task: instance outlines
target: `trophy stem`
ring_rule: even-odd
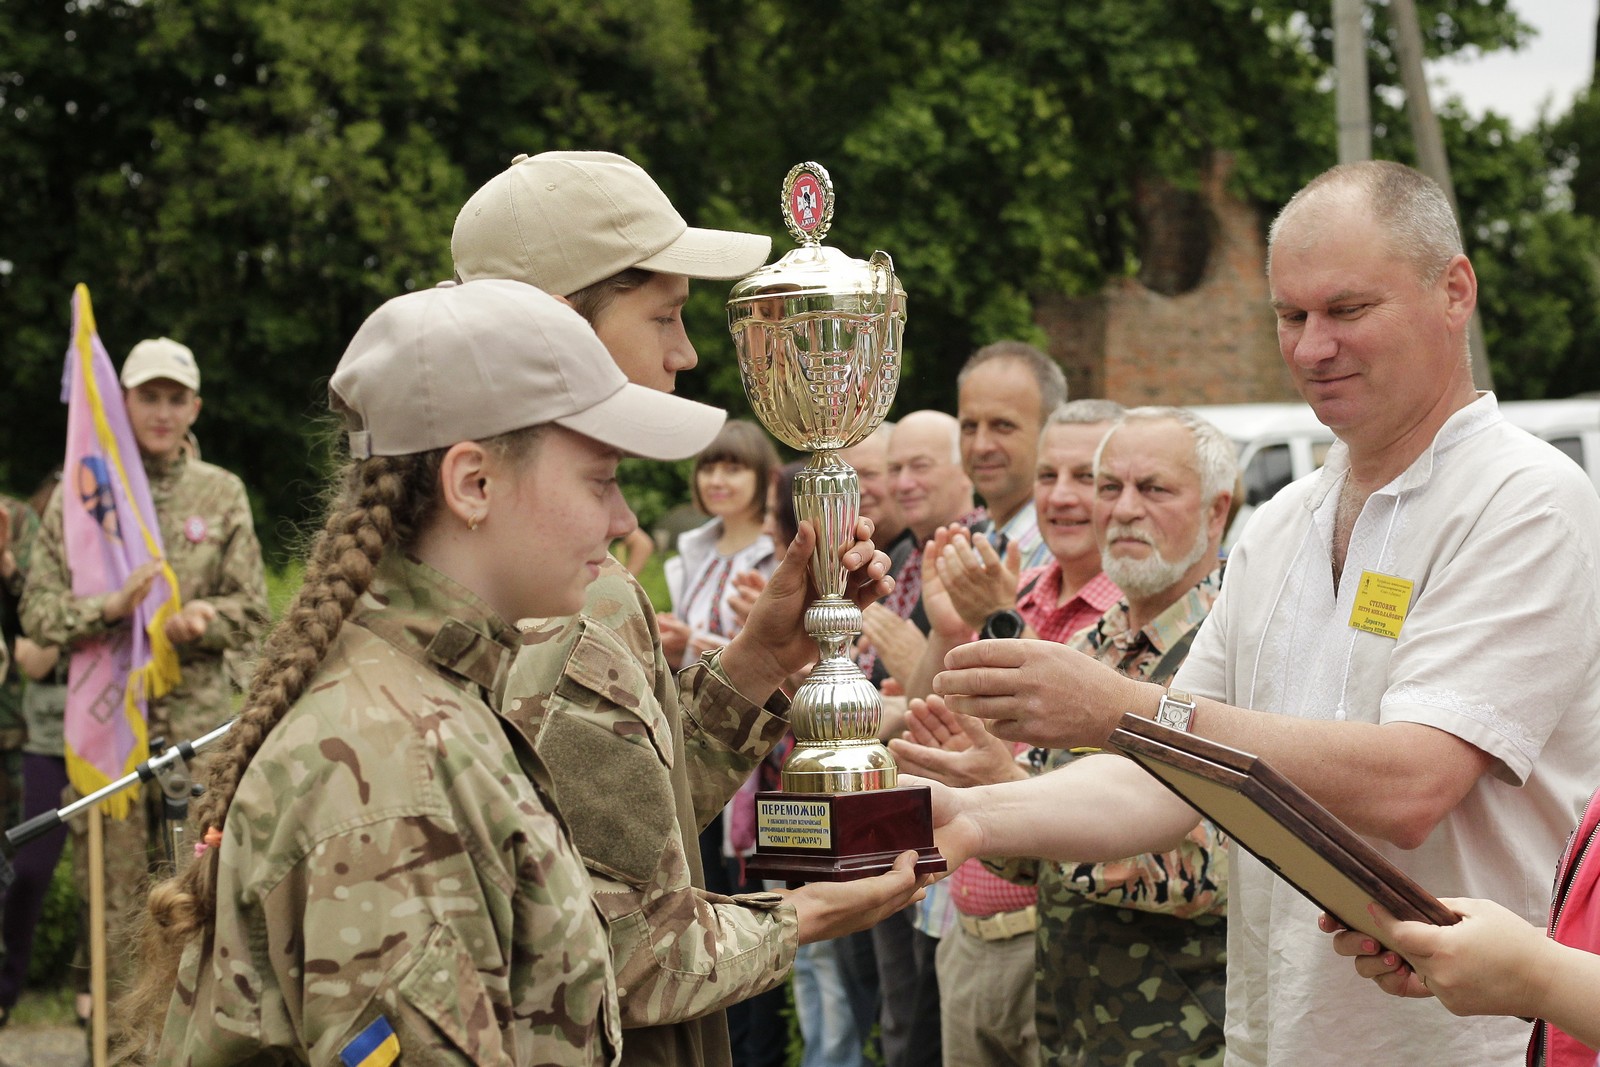
[[[783,788],[794,793],[832,793],[891,788],[897,783],[897,767],[886,747],[877,738],[882,706],[880,694],[849,656],[863,625],[860,609],[844,597],[845,572],[840,556],[853,541],[859,509],[859,479],[855,471],[830,449],[813,453],[794,481],[796,515],[810,522],[818,536],[810,565],[823,596],[806,608],[805,630],[819,644],[820,660],[794,696],[789,714],[797,742],[783,768]]]

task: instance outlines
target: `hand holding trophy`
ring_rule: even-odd
[[[859,511],[859,478],[837,453],[871,435],[887,415],[897,391],[906,299],[888,255],[878,250],[865,263],[820,243],[832,221],[834,197],[831,179],[819,164],[808,162],[792,167],[783,184],[783,217],[800,247],[736,283],[727,306],[746,396],[765,427],[787,445],[812,453],[794,481],[795,513],[818,534],[810,565],[821,596],[805,612],[805,631],[818,642],[821,659],[794,697],[790,716],[797,742],[782,771],[782,790],[757,795],[757,850],[746,866],[751,875],[794,882],[850,879],[883,873],[903,850],[918,850],[917,874],[940,872],[945,866],[932,842],[931,803],[927,788],[897,786],[897,767],[878,737],[881,696],[849,656],[862,624],[860,610],[844,596],[845,571],[839,557],[851,539]]]

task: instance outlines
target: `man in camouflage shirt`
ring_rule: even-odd
[[[988,865],[1014,881],[1038,886],[1036,1002],[1041,1061],[1048,1067],[1214,1067],[1222,1061],[1226,952],[1226,841],[1211,823],[1203,821],[1177,850],[1108,862],[1060,864],[1017,858]],[[1067,644],[1130,676],[1144,680],[1169,681],[1221,589],[1217,554],[1232,500],[1236,471],[1232,445],[1213,427],[1181,408],[1139,408],[1125,413],[1103,440],[1096,458],[1093,525],[1105,576],[1122,588],[1123,598]],[[954,782],[1004,781],[1015,776],[1009,744],[991,736],[974,719],[936,736],[923,729],[921,739],[952,750],[896,741],[894,751],[904,766]],[[1030,756],[1038,769],[1062,767],[1076,758],[1072,752],[1035,750]],[[937,715],[950,724],[958,719],[935,698]]]
[[[22,713],[24,680],[20,671],[15,669],[14,643],[21,634],[19,606],[33,543],[39,531],[39,519],[27,502],[0,493],[0,511],[4,511],[5,535],[0,537],[0,616],[0,687],[0,819],[6,827],[18,824],[21,814],[21,755],[27,732]]]
[[[797,897],[757,894],[729,898],[706,891],[697,836],[787,730],[785,699],[775,691],[784,677],[815,659],[815,644],[802,631],[805,588],[768,586],[745,628],[727,646],[674,676],[663,656],[653,606],[623,565],[606,560],[579,616],[528,623],[508,685],[506,712],[539,751],[547,784],[592,875],[597,903],[606,918],[618,980],[626,1063],[726,1067],[732,1060],[724,1008],[780,984],[786,978],[803,933]],[[765,236],[690,228],[643,169],[622,157],[600,152],[553,152],[520,157],[471,197],[458,216],[451,243],[460,279],[492,277],[517,279],[568,299],[586,316],[632,383],[671,392],[677,374],[698,362],[680,319],[690,279],[734,279],[760,267],[771,247]],[[824,923],[807,936],[827,938],[869,926],[890,875],[853,883],[815,883],[798,890]],[[869,542],[859,542],[845,553],[853,584],[884,572]]]
[[[1179,849],[1109,863],[1037,863],[1040,915],[1037,947],[1042,1063],[1061,1066],[1210,1067],[1222,1063],[1226,952],[1226,841],[1212,823],[1202,819]],[[1163,683],[1170,681],[1222,587],[1218,550],[1227,519],[1236,475],[1232,445],[1213,427],[1181,409],[1139,408],[1126,413],[1102,444],[1096,467],[1095,528],[1106,574],[1122,588],[1125,598],[1068,644],[1133,677]],[[1060,750],[1047,757],[1052,769],[1076,757]]]
[[[516,634],[474,595],[437,571],[391,550],[326,656],[313,684],[266,739],[243,777],[227,817],[217,878],[218,915],[214,943],[198,936],[185,951],[158,1061],[166,1067],[214,1067],[245,1062],[335,1063],[374,1026],[394,1031],[400,1064],[543,1064],[584,1067],[615,1063],[620,1037],[607,943],[582,864],[561,830],[560,820],[531,783],[539,777],[538,757],[492,710],[515,648]]]
[[[194,739],[226,721],[233,712],[233,689],[224,656],[252,654],[268,612],[262,559],[244,486],[235,474],[188,456],[184,440],[200,409],[198,369],[188,348],[165,338],[136,345],[121,371],[126,403],[148,481],[166,560],[178,579],[183,610],[166,628],[178,651],[182,679],[172,691],[149,705],[149,736],[173,742]],[[23,631],[38,644],[70,649],[74,643],[123,625],[154,577],[154,569],[140,568],[121,591],[81,598],[72,593],[71,561],[66,558],[63,525],[64,494],[74,482],[69,475],[51,497],[33,553],[21,607]],[[162,857],[159,789],[143,789],[147,803],[127,819],[106,821],[107,926],[113,977],[125,978],[134,953],[118,948],[120,929],[141,907],[150,862]],[[75,863],[87,854],[85,821],[73,821]]]

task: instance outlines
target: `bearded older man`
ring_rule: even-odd
[[[1217,828],[1203,819],[1176,849],[1103,863],[1041,863],[1025,859],[996,865],[1001,874],[1038,888],[1036,1024],[1042,1063],[1110,1067],[1132,1062],[1171,1067],[1208,1067],[1222,1060],[1226,953],[1226,853]],[[1218,551],[1237,479],[1233,446],[1214,426],[1184,409],[1147,407],[1128,411],[1105,433],[1093,455],[1092,529],[1104,578],[1122,588],[1123,598],[1067,644],[1132,678],[1165,684],[1175,672],[1222,587]],[[901,766],[956,786],[1026,778],[1011,756],[1012,746],[985,732],[977,720],[950,712],[937,697],[911,711],[911,740],[892,745]],[[1070,750],[1032,752],[1033,767],[1063,767],[1076,758]],[[961,567],[960,554],[947,554],[951,567]]]

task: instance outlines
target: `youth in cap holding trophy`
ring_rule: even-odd
[[[781,983],[800,944],[866,928],[910,902],[919,890],[907,853],[888,874],[852,882],[812,883],[792,891],[725,898],[706,893],[696,837],[788,728],[779,682],[816,658],[816,645],[802,627],[802,613],[815,594],[806,577],[815,534],[804,524],[738,637],[674,677],[662,652],[651,603],[624,566],[606,559],[578,618],[541,620],[528,628],[506,687],[505,713],[535,744],[549,787],[591,874],[609,933],[630,1062],[725,1065],[732,1063],[723,1008]],[[601,152],[552,152],[518,159],[468,200],[457,220],[451,248],[460,279],[513,278],[565,298],[591,322],[617,364],[633,383],[665,391],[698,360],[680,319],[690,278],[734,280],[762,266],[771,246],[766,236],[690,228],[645,171],[623,157]],[[874,549],[870,522],[862,519],[843,555],[850,599],[866,605],[888,591],[887,557]]]
[[[614,973],[588,876],[537,780],[537,758],[495,710],[517,640],[514,619],[576,612],[612,541],[636,526],[614,478],[622,454],[682,459],[703,448],[724,420],[719,410],[629,384],[579,315],[535,288],[511,281],[482,281],[406,294],[378,308],[355,335],[330,382],[330,405],[346,420],[349,460],[296,599],[270,638],[241,712],[214,759],[209,789],[195,804],[204,839],[184,873],[153,890],[146,976],[130,1017],[162,1064],[272,1062],[399,1062],[593,1065],[614,1062],[620,1042]]]

